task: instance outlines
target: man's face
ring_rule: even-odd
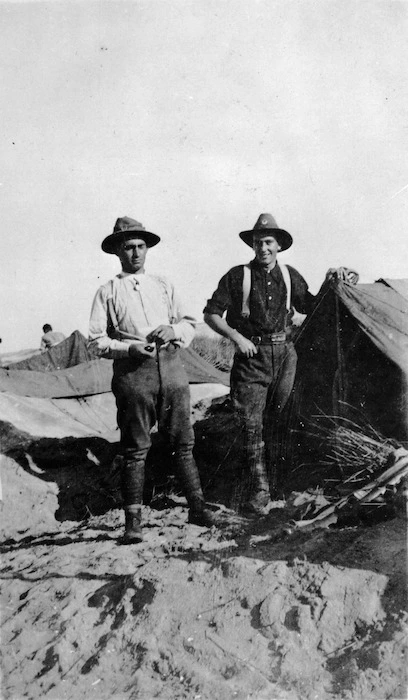
[[[275,237],[269,233],[268,234],[262,233],[253,233],[253,248],[255,252],[255,257],[259,264],[265,267],[271,267],[275,266],[277,253],[282,249]]]
[[[146,255],[148,249],[144,240],[136,237],[134,238],[130,238],[119,244],[117,251],[117,254],[121,262],[123,272],[134,273],[143,272]]]

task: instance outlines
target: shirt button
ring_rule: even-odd
[[[270,300],[273,298],[270,296],[267,298]]]
[[[269,285],[267,286],[271,285],[271,283],[269,280],[267,284]]]

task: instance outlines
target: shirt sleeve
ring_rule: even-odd
[[[91,311],[89,331],[89,346],[92,352],[101,357],[109,359],[119,359],[129,356],[129,346],[132,341],[124,341],[111,338],[108,334],[108,327],[109,323],[108,312],[108,291],[105,286],[102,286],[95,295]]]
[[[173,285],[168,282],[168,289],[171,305],[171,314],[170,323],[175,335],[175,341],[182,347],[188,347],[193,339],[195,334],[195,326],[197,322],[194,316],[188,314],[176,292]]]
[[[203,313],[214,314],[218,315],[222,317],[225,311],[232,307],[231,285],[230,274],[228,271],[221,279],[216,290],[208,301],[204,309]]]
[[[290,267],[290,272],[292,284],[292,298],[291,302],[297,312],[304,314],[309,314],[314,308],[316,297],[309,292],[307,283],[300,273],[294,268]]]

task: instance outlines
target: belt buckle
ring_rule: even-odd
[[[250,341],[251,339],[251,343],[252,341],[254,345],[260,345],[262,341],[262,337],[260,336],[251,336]]]

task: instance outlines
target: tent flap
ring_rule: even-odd
[[[339,281],[329,286],[319,298],[315,309],[302,326],[296,344],[298,355],[298,368],[295,383],[295,394],[298,405],[298,412],[304,421],[313,423],[325,417],[341,416],[363,425],[373,426],[381,435],[405,442],[408,437],[408,301],[394,286],[382,281],[372,284],[350,285]]]
[[[67,338],[53,347],[46,351],[18,362],[8,365],[8,368],[15,370],[27,370],[45,372],[53,371],[75,366],[79,364],[93,360],[96,357],[88,350],[87,341],[80,331],[76,330]]]
[[[408,374],[408,301],[395,288],[382,283],[353,286],[344,284],[337,285],[336,293],[351,314],[358,322],[361,328],[383,354],[399,366],[404,373]]]

